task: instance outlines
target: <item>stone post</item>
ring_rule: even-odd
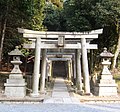
[[[45,83],[46,69],[46,62],[47,64],[46,60],[47,56],[46,58],[46,49],[41,50],[43,51],[42,54],[42,64],[41,71],[41,75],[40,88],[40,93],[44,93],[45,92],[44,88],[45,90]]]
[[[90,94],[90,86],[89,75],[88,62],[87,53],[86,42],[86,38],[81,38],[81,44],[82,58],[82,65],[83,69],[84,81],[85,90],[85,94]]]
[[[37,97],[39,95],[38,91],[39,85],[40,71],[40,60],[41,48],[40,50],[41,39],[39,38],[36,39],[35,48],[35,58],[34,65],[33,78],[32,92],[31,95],[33,97]]]
[[[71,81],[71,63],[69,59],[68,62],[68,80]]]
[[[70,68],[71,76],[71,80],[72,82],[73,75],[73,71],[72,62],[72,58],[70,61]]]
[[[72,64],[73,70],[73,81],[75,85],[76,80],[75,82],[76,78],[76,64],[75,53],[73,56],[73,66]]]
[[[82,92],[82,82],[81,69],[81,54],[80,49],[77,49],[77,63],[76,61],[77,65],[76,68],[77,66],[77,78],[76,76],[77,80],[77,85],[76,83],[77,87],[77,88],[80,93]]]
[[[52,61],[48,60],[47,61],[47,79],[49,83],[51,79],[52,69]]]

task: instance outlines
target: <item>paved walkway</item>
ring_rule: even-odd
[[[101,103],[97,104],[78,104],[80,105],[76,104],[52,104],[54,103],[48,104],[48,103],[46,104],[18,104],[20,105],[16,104],[0,104],[0,112],[120,112],[120,104],[114,103],[116,104],[105,104],[103,103],[99,104]]]
[[[63,78],[56,78],[55,81],[52,94],[51,98],[45,99],[43,103],[55,103],[70,104],[79,104],[80,102],[77,98],[73,97],[70,96],[66,85]]]

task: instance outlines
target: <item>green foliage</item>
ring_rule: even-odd
[[[64,22],[63,19],[62,9],[55,6],[50,3],[48,4],[46,4],[45,11],[44,12],[45,16],[44,23],[43,22],[44,26],[48,29],[46,30],[53,31],[57,31],[62,30],[62,31],[65,29],[62,29],[62,26]]]
[[[118,36],[120,10],[120,1],[118,0],[78,0],[67,0],[64,2],[63,9],[60,9],[51,4],[47,4],[46,8],[45,9],[45,16],[44,24],[50,32],[51,31],[78,31],[76,32],[83,31],[93,30],[95,29],[104,28],[103,34],[99,36],[100,37],[96,40],[92,42],[94,43],[98,43],[98,46],[101,52],[101,48],[106,47],[109,49],[115,45],[117,42]]]
[[[32,12],[33,12],[32,16],[33,14],[31,24],[32,25],[32,29],[37,30],[43,30],[44,28],[43,24],[44,16],[43,12],[44,10],[45,0],[34,0],[32,3]]]
[[[3,55],[5,59],[7,57],[7,53],[14,49],[16,45],[21,45],[24,41],[25,40],[21,37],[23,36],[19,34],[17,30],[18,27],[32,29],[38,30],[42,30],[43,29],[43,25],[42,25],[44,17],[44,13],[43,15],[45,0],[1,0],[0,3],[0,44],[1,42],[2,32],[4,24],[5,19],[6,21],[5,38],[4,40]]]
[[[118,29],[119,25],[118,22],[120,18],[120,1],[118,0],[67,0],[64,4],[64,11],[66,22],[66,29],[69,31],[83,31],[96,29],[100,28],[104,28],[103,36],[102,34],[99,39],[96,41],[99,45],[99,48],[108,47],[108,48],[116,44],[117,40]],[[106,45],[107,42],[107,47]]]
[[[91,15],[90,17],[90,11],[92,10],[92,6],[88,4],[90,3],[88,1],[86,2],[82,0],[77,1],[75,0],[70,0],[69,2],[69,0],[65,2],[64,5],[64,11],[66,22],[66,29],[69,31],[82,31],[91,30],[92,28],[91,20],[93,20],[92,17]]]
[[[31,54],[30,53],[29,49],[22,48],[21,51],[25,57],[27,57]]]
[[[4,49],[3,49],[4,54],[3,55],[5,59],[8,56],[8,52],[10,52],[11,50],[15,49],[15,46],[21,45],[21,43],[23,43],[24,42],[24,39],[22,38],[20,36],[16,34],[16,35],[12,36],[12,34],[10,35],[10,33],[6,33],[6,37],[4,41]],[[12,37],[11,37],[12,36]]]
[[[63,0],[47,0],[48,2],[53,4],[58,7],[63,7]]]
[[[119,25],[118,23],[120,16],[120,1],[118,0],[113,0],[115,1],[109,0],[101,0],[101,2],[96,3],[95,7],[94,5],[95,12],[95,16],[94,14],[96,26],[104,26],[104,30],[103,34],[101,38],[99,38],[99,41],[101,45],[98,45],[103,48],[103,47],[107,47],[108,48],[113,47],[116,43],[117,45],[118,37],[118,31],[119,27],[118,29]],[[107,46],[106,44],[107,42]]]
[[[98,45],[98,50],[94,52],[94,56],[97,57],[93,59],[100,59],[96,56],[98,56],[101,51],[102,53],[103,48],[106,47],[107,47],[109,51],[111,50],[115,51],[115,47],[117,44],[118,40],[120,15],[120,0],[66,0],[63,6],[64,6],[64,13],[63,13],[65,18],[64,18],[66,22],[65,27],[66,30],[69,31],[75,31],[79,32],[81,31],[92,30],[96,29],[103,28],[103,34],[98,36],[100,37],[90,43],[97,43]],[[97,60],[93,60],[99,63]]]
[[[17,27],[22,26],[22,27],[27,25],[31,15],[31,11],[30,9],[31,5],[30,7],[31,0],[22,0],[18,1],[14,0],[16,1],[10,0],[3,0],[2,2],[1,0],[0,6],[1,4],[0,11],[1,9],[0,14],[0,20],[1,24],[3,22],[2,20],[6,18],[7,18],[7,25],[12,28],[13,27]]]

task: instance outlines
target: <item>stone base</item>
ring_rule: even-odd
[[[26,84],[24,79],[23,79],[21,74],[16,75],[18,74],[10,74],[9,79],[8,78],[5,84],[4,82],[5,90],[5,95],[8,97],[25,97],[26,95],[26,85],[28,84]]]
[[[102,74],[101,76],[100,83],[96,85],[94,90],[94,94],[98,96],[117,96],[117,84],[115,82],[115,80],[114,80],[112,75],[111,74],[107,74],[106,76],[106,74]]]
[[[39,97],[39,93],[32,93],[31,92],[30,97]]]
[[[20,84],[17,88],[16,86],[17,85],[13,86],[6,86],[5,89],[5,95],[8,97],[25,97],[26,95],[26,87],[24,86],[20,86]]]
[[[76,94],[77,92],[78,94],[83,95],[85,93],[83,91],[77,90]]]
[[[112,85],[108,84],[103,85],[99,84],[99,85],[95,87],[95,91],[94,94],[98,96],[117,96],[117,85],[115,84]]]
[[[82,95],[88,96],[92,96],[92,93],[85,93]]]

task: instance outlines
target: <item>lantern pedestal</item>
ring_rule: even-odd
[[[110,74],[102,74],[101,76],[100,83],[96,85],[95,90],[95,95],[100,96],[117,96],[117,84],[116,84],[114,79],[113,81],[113,76]]]
[[[19,65],[23,62],[21,62],[19,57],[17,56],[13,56],[13,61],[10,62],[14,65],[13,71],[12,69],[10,76],[9,74],[9,80],[8,78],[5,84],[4,82],[5,90],[5,95],[8,97],[22,97],[26,96],[26,86],[25,79],[23,79],[23,76],[21,70],[19,69]]]

